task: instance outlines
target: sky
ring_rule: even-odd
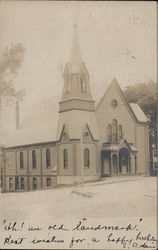
[[[95,1],[91,2],[55,1],[0,1],[0,56],[5,47],[19,42],[23,44],[26,50],[24,56],[24,61],[14,82],[17,89],[26,89],[26,96],[22,105],[24,112],[39,99],[60,95],[61,96],[63,81],[62,74],[65,64],[68,60],[72,42],[74,25],[77,24],[81,50],[83,59],[88,69],[90,76],[90,83],[93,87],[92,93],[96,85],[97,88],[102,81],[109,83],[115,76],[122,88],[129,85],[141,82],[146,82],[150,80],[157,81],[157,15],[156,2],[148,2],[136,1],[122,2],[118,1],[110,2],[103,2]]]

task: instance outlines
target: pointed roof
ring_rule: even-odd
[[[138,150],[137,149],[133,144],[134,143],[128,143],[126,139],[123,138],[120,142],[119,146],[119,150],[124,147],[124,145],[129,149],[131,153],[135,155],[135,154]]]
[[[68,66],[71,72],[74,73],[78,72],[80,69],[83,62],[80,46],[79,40],[78,31],[77,25],[74,25],[74,33],[73,37],[72,46],[70,52],[69,61]]]
[[[76,64],[81,64],[83,60],[82,61],[82,57],[80,47],[79,39],[78,34],[78,30],[77,25],[74,25],[74,33],[73,38],[72,47],[70,52],[69,63]]]
[[[146,116],[142,110],[141,109],[139,105],[137,103],[136,105],[131,103],[129,104],[126,100],[124,96],[123,92],[116,78],[113,78],[112,82],[107,85],[105,89],[105,91],[102,97],[99,101],[96,106],[96,110],[98,108],[101,103],[104,99],[106,94],[107,94],[109,87],[110,89],[113,85],[118,91],[118,94],[119,92],[121,98],[128,110],[132,117],[138,122],[143,123],[147,123],[148,120]]]

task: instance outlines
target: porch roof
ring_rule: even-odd
[[[103,147],[102,150],[105,151],[103,150],[110,151],[114,151],[118,152],[121,148],[126,147],[131,151],[135,153],[136,152],[138,151],[135,146],[131,143],[129,143],[125,140],[124,140],[119,143],[103,143]]]

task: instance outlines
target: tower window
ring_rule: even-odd
[[[36,168],[36,153],[34,149],[32,152],[32,167],[35,168]]]
[[[64,168],[68,168],[68,153],[67,149],[64,149],[63,153],[64,163]]]
[[[81,92],[85,92],[86,90],[86,86],[85,77],[83,75],[80,79]]]
[[[46,168],[49,168],[51,166],[50,153],[50,149],[46,149]]]
[[[51,178],[48,177],[46,181],[46,183],[47,187],[51,186]]]
[[[24,167],[24,161],[23,152],[20,152],[20,169],[23,169]]]
[[[84,151],[84,167],[88,168],[90,165],[89,153],[89,149],[86,148]]]

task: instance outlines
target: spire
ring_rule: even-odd
[[[72,47],[70,53],[69,63],[71,63],[73,67],[81,65],[82,61],[82,57],[80,47],[78,33],[77,25],[75,23],[74,28],[74,33]]]
[[[63,72],[64,83],[59,112],[67,111],[73,109],[94,110],[94,102],[92,98],[89,82],[89,76],[88,71],[84,62],[83,63],[79,42],[78,33],[77,29],[77,25],[74,26],[74,31],[72,47],[69,60],[65,65],[64,74]]]

